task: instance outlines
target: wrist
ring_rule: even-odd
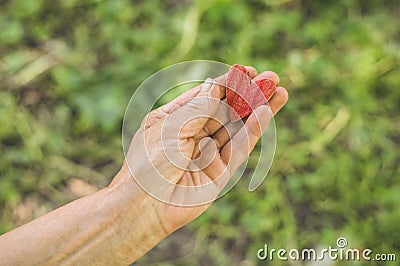
[[[123,248],[115,255],[119,257],[123,257],[135,260],[142,256],[153,247],[168,235],[160,220],[157,207],[159,202],[140,188],[125,165],[114,179],[108,188],[109,192],[116,198],[116,204],[115,209],[119,214],[120,219],[117,222],[116,228],[120,228],[121,232],[119,232],[121,239],[120,241],[124,243]]]

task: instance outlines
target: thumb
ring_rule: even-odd
[[[209,78],[201,85],[201,89],[197,95],[189,100],[184,104],[172,112],[168,120],[172,121],[181,128],[180,131],[180,138],[187,138],[192,137],[198,134],[205,125],[210,118],[215,114],[219,106],[220,102],[220,90],[219,85],[213,82],[213,80]]]

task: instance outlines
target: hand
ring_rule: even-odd
[[[183,94],[171,102],[149,113],[142,122],[141,126],[134,136],[121,172],[112,183],[111,187],[124,183],[124,192],[137,203],[138,197],[150,202],[152,217],[163,229],[166,235],[194,219],[207,209],[223,188],[235,171],[246,158],[253,149],[258,140],[267,127],[272,115],[278,112],[288,100],[287,90],[279,86],[276,92],[269,102],[272,113],[266,105],[260,106],[250,115],[244,124],[240,121],[233,123],[229,121],[228,108],[224,103],[226,74],[213,81],[208,81]],[[257,79],[268,78],[274,80],[278,85],[279,79],[277,74],[267,71],[258,75],[255,69],[248,66],[251,78]],[[156,199],[144,192],[142,188],[159,199]]]
[[[124,165],[109,187],[63,206],[31,222],[0,236],[0,261],[6,265],[57,265],[61,264],[76,265],[96,264],[101,265],[127,265],[138,259],[166,236],[181,226],[189,222],[202,213],[213,201],[240,164],[247,157],[266,128],[271,118],[287,101],[287,91],[279,86],[270,103],[272,114],[266,106],[260,106],[249,116],[244,124],[239,122],[231,123],[228,116],[227,105],[223,104],[225,91],[223,86],[226,76],[221,76],[213,82],[206,82],[182,95],[171,102],[149,113],[132,140]],[[248,67],[251,78],[270,78],[279,84],[279,77],[274,72],[264,72],[258,75],[254,68]]]

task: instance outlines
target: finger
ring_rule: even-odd
[[[258,80],[268,78],[266,79],[270,79],[274,81],[276,85],[279,84],[280,80],[279,75],[272,71],[264,71],[255,77],[254,80]]]
[[[165,112],[170,113],[178,107],[197,95],[200,91],[202,84],[201,84],[182,94],[170,102],[160,107],[159,108]],[[214,82],[220,84],[221,86],[219,87],[220,91],[220,99],[224,98],[225,96],[225,86],[228,72],[214,79]],[[246,66],[246,68],[249,72],[250,77],[252,78],[256,76],[257,75],[257,71],[254,67],[248,66]]]
[[[219,154],[219,151],[217,151],[215,143],[212,138],[208,137],[206,137],[201,140],[199,144],[200,151],[200,155],[199,157],[194,159],[190,162],[188,170],[191,171],[196,171],[201,170],[208,166],[214,159],[217,153]]]
[[[156,120],[157,122],[160,118],[164,118],[166,114],[169,114],[179,107],[185,103],[186,103],[191,99],[195,98],[200,92],[204,83],[202,83],[194,88],[180,95],[179,96],[168,103],[150,112],[143,120],[142,124],[142,126],[144,121],[148,127],[152,125]]]
[[[212,137],[217,145],[217,149],[220,149],[226,145],[229,141],[240,129],[243,125],[243,121],[238,121],[236,122],[231,123],[233,122],[228,123],[214,134]]]
[[[200,91],[202,84],[201,84],[182,94],[170,102],[160,107],[159,108],[166,113],[170,113],[181,105],[188,101],[189,100],[195,97]],[[220,99],[224,98],[225,96],[225,86],[228,73],[226,73],[216,78],[215,78],[214,82],[220,85],[219,89],[220,93]],[[245,66],[245,67],[249,72],[250,77],[252,78],[256,77],[258,73],[256,69],[254,67],[250,66]]]
[[[206,83],[207,79],[204,83],[200,84],[192,89],[182,94],[168,103],[158,108],[169,114],[173,112],[173,111],[186,103],[197,96],[199,96],[201,90],[203,89],[203,96],[211,87],[202,86]],[[218,92],[221,93],[225,94],[219,86],[218,88]],[[218,83],[219,85],[218,81],[213,83]]]
[[[217,145],[217,149],[220,149],[228,143],[228,142],[237,132],[240,129],[241,125],[240,123],[228,123],[228,124],[222,127],[213,135],[212,136]],[[288,99],[288,92],[282,87],[277,87],[277,90],[275,94],[271,99],[269,102],[269,105],[274,115],[285,105]]]
[[[179,137],[182,138],[194,137],[202,130],[204,126],[210,118],[214,115],[218,108],[220,104],[219,95],[219,85],[212,83],[210,83],[211,79],[204,83],[200,91],[197,96],[190,100],[173,111],[170,115],[171,116],[169,120],[173,125],[170,125],[176,127],[181,128]]]
[[[239,129],[241,125],[238,123],[230,123],[225,126],[220,128],[213,136],[214,141],[215,140],[218,149],[226,145],[226,144],[230,139]],[[269,101],[269,105],[274,116],[287,102],[288,100],[288,93],[285,88],[281,87],[277,87],[277,91]]]
[[[195,140],[193,139],[204,126],[211,116],[212,117],[218,108],[220,102],[218,85],[213,83],[211,79],[207,79],[203,84],[198,94],[187,102],[176,109],[171,113],[166,115],[161,128],[161,138],[163,146],[162,146],[164,153],[169,160],[173,160],[175,166],[185,170],[189,164],[190,160],[193,156],[193,152],[195,145]],[[181,145],[186,148],[181,149]]]
[[[261,105],[250,115],[245,124],[221,150],[221,157],[227,166],[231,174],[232,174],[248,156],[267,127],[271,119],[272,115],[271,109],[266,105]]]
[[[288,93],[286,89],[282,87],[277,87],[275,94],[272,97],[269,101],[269,104],[274,115],[287,103],[288,99]]]
[[[189,166],[189,170],[192,171],[201,170],[212,180],[220,179],[222,175],[226,177],[222,179],[229,179],[229,174],[224,163],[221,159],[219,151],[216,148],[216,144],[212,138],[206,136],[201,142],[201,155],[197,160],[192,160]],[[222,180],[218,180],[220,184]],[[201,184],[204,185],[204,183]]]
[[[217,131],[230,121],[229,115],[229,111],[230,107],[229,106],[226,102],[226,100],[222,100],[217,110],[213,117],[209,119],[209,120],[204,127],[199,133],[196,137],[196,138],[200,139],[205,137],[214,135]]]
[[[245,67],[249,73],[250,78],[255,78],[258,74],[257,70],[253,67],[251,66],[245,66]]]
[[[195,142],[192,158],[195,159],[199,156],[200,152],[199,147],[200,140],[201,142],[205,137],[209,137],[213,135],[218,129],[223,127],[223,124],[213,118],[210,118],[207,122],[206,124],[201,130],[194,138]]]
[[[229,106],[225,103],[221,103],[217,111],[213,117],[209,119],[205,125],[198,134],[194,137],[195,141],[195,144],[193,153],[192,158],[196,158],[198,157],[200,152],[199,147],[199,143],[203,138],[212,136],[222,128],[230,121],[228,110],[229,110]]]
[[[174,110],[186,102],[193,98],[197,96],[200,91],[201,87],[201,85],[198,85],[192,89],[182,94],[168,103],[156,109],[156,110],[159,109],[168,114],[169,114]]]
[[[209,178],[215,182],[217,182],[218,187],[220,192],[222,189],[229,180],[230,176],[230,174],[225,164],[221,158],[219,152],[218,154],[217,152],[215,157],[209,165],[203,169],[203,171]]]
[[[239,121],[232,123],[230,122],[226,124],[221,126],[215,133],[214,135],[209,135],[207,136],[211,136],[217,146],[217,149],[220,150],[239,130],[242,126],[244,124],[240,121]],[[199,156],[200,152],[199,147],[199,142],[202,140],[199,138],[200,139],[195,139],[195,144],[193,152],[193,158],[197,158]]]

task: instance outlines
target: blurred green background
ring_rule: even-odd
[[[252,193],[247,191],[248,180],[244,178],[229,194],[216,202],[205,214],[164,241],[137,264],[153,262],[164,265],[258,265],[256,251],[267,244],[274,248],[335,247],[337,237],[345,236],[351,248],[371,248],[374,252],[395,253],[400,261],[400,238],[400,152],[400,6],[398,1],[357,1],[349,0],[327,1],[271,0],[231,1],[197,1],[157,0],[135,1],[108,0],[102,1],[53,0],[0,1],[0,234],[5,232],[74,199],[93,192],[107,185],[122,163],[121,127],[124,110],[133,91],[150,75],[166,66],[186,60],[207,59],[233,64],[253,65],[260,71],[267,69],[276,71],[291,95],[288,104],[276,117],[278,139],[275,159],[267,179],[259,189]],[[288,262],[268,261],[262,265],[289,265]],[[328,265],[364,265],[339,261]],[[371,263],[365,265],[398,265],[395,263]],[[294,262],[290,265],[309,265],[304,262]]]

